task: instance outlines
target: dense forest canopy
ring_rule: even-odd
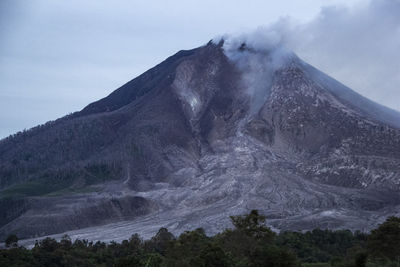
[[[344,230],[337,231],[316,229],[305,233],[288,231],[277,234],[265,225],[265,217],[259,214],[257,210],[253,210],[247,215],[230,217],[234,228],[230,229],[211,237],[206,235],[203,229],[187,231],[176,237],[165,228],[161,228],[156,235],[149,240],[143,240],[136,234],[120,243],[89,242],[88,240],[77,240],[73,241],[66,235],[59,241],[49,238],[38,241],[32,249],[27,249],[18,245],[18,237],[12,233],[5,241],[6,249],[0,250],[0,266],[222,266],[314,266],[367,266],[371,267],[384,266],[400,266],[400,218],[391,217],[369,234]]]

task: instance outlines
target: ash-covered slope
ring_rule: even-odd
[[[182,51],[122,87],[107,97],[70,116],[0,141],[1,222],[0,236],[15,232],[21,237],[39,236],[103,224],[101,233],[108,233],[108,237],[100,236],[97,230],[87,239],[127,237],[126,231],[152,232],[163,226],[177,232],[202,226],[210,233],[229,227],[228,216],[245,212],[250,209],[258,209],[267,216],[269,223],[279,229],[308,229],[318,227],[362,229],[369,229],[389,215],[398,214],[400,206],[400,115],[363,98],[344,86],[303,62],[293,54],[281,48],[261,50],[245,44],[231,46],[211,43],[191,51]]]

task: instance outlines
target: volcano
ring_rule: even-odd
[[[246,43],[231,43],[221,40],[190,50],[181,51],[116,90],[108,96],[87,106],[83,110],[26,131],[15,134],[0,141],[0,237],[4,239],[9,233],[15,233],[21,238],[30,238],[66,232],[90,239],[119,240],[136,233],[146,236],[152,235],[162,226],[175,233],[202,227],[209,235],[230,227],[229,216],[246,213],[254,208],[267,217],[268,224],[275,230],[307,230],[316,228],[369,230],[391,215],[400,215],[400,114],[365,98],[303,61],[293,53],[281,47],[261,49]]]

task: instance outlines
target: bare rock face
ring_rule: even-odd
[[[24,238],[66,232],[83,234],[81,228],[90,227],[85,238],[119,240],[135,232],[149,234],[164,226],[175,232],[202,227],[210,234],[230,226],[229,215],[244,213],[251,209],[258,209],[267,216],[269,224],[276,229],[304,230],[319,227],[336,229],[341,228],[367,230],[374,227],[388,216],[398,214],[400,207],[400,114],[364,98],[301,60],[294,54],[280,49],[261,51],[245,45],[227,49],[222,42],[178,53],[115,91],[107,97],[89,105],[81,111],[0,141],[0,192],[1,220],[0,237],[15,233]]]

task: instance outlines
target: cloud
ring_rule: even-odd
[[[315,19],[305,24],[296,24],[289,19],[285,19],[277,23],[283,31],[283,38],[288,46],[306,61],[320,69],[367,97],[396,109],[400,111],[400,60],[400,0],[375,0],[367,3],[359,4],[351,8],[339,7],[324,7]]]
[[[268,26],[261,27],[250,33],[231,36],[225,36],[227,44],[223,47],[229,52],[232,47],[238,47],[242,42],[258,51],[274,49],[280,47],[294,51],[299,57],[335,78],[366,97],[400,111],[400,58],[400,0],[374,0],[372,1],[359,3],[351,7],[341,6],[323,7],[315,18],[305,23],[300,23],[289,17],[285,17]]]

